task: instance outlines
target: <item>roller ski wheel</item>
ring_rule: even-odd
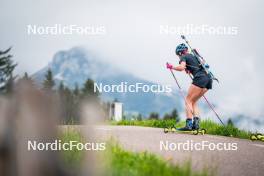
[[[196,130],[192,130],[194,135],[198,135],[199,134],[203,135],[206,134],[206,129],[200,129]]]
[[[254,134],[251,134],[250,139],[250,140],[254,141],[259,140],[264,142],[264,134],[258,133]]]
[[[257,133],[259,134],[256,134],[257,139],[259,140],[263,140],[264,138],[264,134],[263,134]]]
[[[165,127],[164,129],[164,133],[169,133],[169,132],[173,133],[177,131],[175,127]]]
[[[195,129],[197,130],[193,130],[183,131],[177,130],[177,132],[182,133],[186,133],[196,135],[202,134],[201,135],[207,134],[205,133],[207,132],[206,129]]]
[[[204,129],[201,129],[202,136],[203,135],[207,133],[206,129],[202,128]]]
[[[251,134],[250,136],[250,140],[254,141],[258,139],[257,138],[255,134]]]

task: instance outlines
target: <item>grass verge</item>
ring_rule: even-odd
[[[145,152],[136,153],[124,150],[117,144],[112,143],[108,145],[107,155],[108,154],[109,158],[107,166],[108,166],[107,170],[108,176],[125,176],[123,175],[130,176],[168,176],[204,176],[208,175],[209,171],[205,169],[199,172],[192,170],[190,162],[186,162],[181,165],[175,165],[169,162],[167,162],[163,159],[156,156],[156,155]]]
[[[138,153],[127,151],[123,149],[115,142],[112,140],[107,143],[106,150],[102,153],[104,157],[104,163],[100,163],[105,167],[104,169],[105,171],[103,175],[108,176],[151,176],[188,176],[203,176],[212,175],[212,171],[209,175],[209,170],[205,169],[199,172],[192,170],[190,162],[186,162],[181,165],[176,165],[157,156],[153,154],[146,152],[138,152]],[[68,150],[70,151],[63,151],[62,156],[68,167],[76,168],[80,168],[83,161],[84,151]],[[80,132],[73,129],[67,129],[61,133],[61,140],[65,142],[74,141],[72,140],[81,142],[83,139]]]
[[[66,166],[71,168],[74,169],[79,169],[80,166],[82,161],[83,161],[84,155],[84,151],[76,150],[78,149],[74,148],[71,150],[62,151],[62,157],[64,162]],[[69,143],[70,141],[74,141],[83,142],[84,140],[82,137],[80,132],[74,129],[68,128],[64,130],[60,133],[60,136],[59,136],[62,141],[62,143]]]

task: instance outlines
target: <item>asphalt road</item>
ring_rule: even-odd
[[[163,129],[146,127],[126,126],[96,126],[95,128],[96,136],[101,139],[106,140],[112,137],[119,141],[120,144],[126,149],[132,151],[147,151],[164,157],[169,162],[173,162],[179,164],[181,164],[188,160],[191,160],[193,169],[198,170],[205,168],[213,168],[217,175],[226,176],[257,176],[264,175],[264,142],[253,142],[249,140],[210,135],[196,135],[177,133],[163,133]],[[205,145],[209,144],[211,148],[205,146],[204,149],[199,148],[191,150],[190,148],[184,151],[183,144],[188,142],[195,144],[200,144],[204,143]],[[210,150],[218,143],[222,149],[225,145],[227,150]],[[171,148],[167,148],[168,150],[162,144],[166,144],[170,144]],[[176,148],[174,147],[180,143],[183,145]],[[233,145],[233,147],[227,146],[229,145]]]

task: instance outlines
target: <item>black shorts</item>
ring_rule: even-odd
[[[213,89],[212,88],[212,84],[213,80],[207,75],[205,75],[203,76],[195,77],[193,80],[192,84],[197,86],[201,88]]]

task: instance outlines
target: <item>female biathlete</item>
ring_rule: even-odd
[[[200,64],[196,57],[188,52],[188,47],[183,43],[176,47],[176,55],[178,55],[180,60],[179,65],[174,67],[174,66],[170,64],[166,64],[168,69],[172,69],[178,71],[183,71],[185,70],[187,74],[192,74],[193,76],[193,81],[190,87],[189,88],[185,103],[186,115],[186,123],[185,127],[183,127],[176,130],[184,131],[197,130],[199,129],[199,124],[200,120],[199,115],[199,111],[197,105],[198,100],[210,89],[212,89],[212,83],[213,81]]]

